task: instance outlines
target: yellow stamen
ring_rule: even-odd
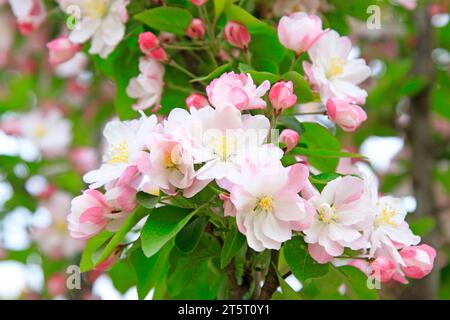
[[[269,212],[272,211],[273,205],[273,199],[272,198],[268,196],[264,196],[264,197],[260,199],[258,204],[257,207],[259,209],[263,211]]]
[[[123,141],[118,144],[113,146],[112,147],[110,153],[111,153],[111,157],[109,161],[110,164],[113,164],[128,163],[129,159],[128,141]]]
[[[88,16],[93,19],[99,19],[103,17],[107,13],[109,5],[109,0],[89,0],[85,2],[84,6],[84,10],[87,16]]]
[[[345,60],[339,57],[335,57],[331,59],[330,65],[327,71],[326,70],[326,75],[329,79],[339,75],[343,73],[345,64]]]
[[[47,134],[47,130],[46,129],[43,125],[39,124],[38,125],[35,129],[35,133],[34,131],[36,137],[38,138],[42,138]]]
[[[232,154],[236,147],[236,140],[232,138],[230,139],[229,137],[225,136],[220,136],[222,137],[215,138],[212,143],[214,151],[221,159],[221,160],[226,161],[230,156]]]
[[[171,154],[169,153],[168,153],[164,155],[163,161],[166,168],[172,168],[176,166],[176,165],[172,160]]]
[[[387,204],[386,203],[377,217],[376,219],[376,223],[378,226],[383,225],[389,225],[393,227],[397,227],[397,225],[393,220],[393,219],[398,213],[398,211]]]
[[[337,217],[336,212],[336,208],[332,205],[330,206],[329,204],[325,203],[320,205],[317,211],[318,211],[319,219],[323,222],[325,223],[336,222]]]

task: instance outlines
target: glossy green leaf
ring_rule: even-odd
[[[290,71],[286,73],[285,73],[282,78],[286,81],[292,81],[294,85],[294,92],[297,96],[297,102],[300,103],[305,103],[314,101],[315,98],[313,93],[308,83],[304,77],[302,75],[295,71]]]
[[[111,239],[114,234],[111,232],[105,230],[100,233],[87,241],[83,251],[81,260],[80,264],[80,268],[81,272],[85,272],[93,269],[95,265],[95,261],[97,260],[95,256],[97,251],[110,239]]]
[[[193,220],[192,220],[176,235],[175,240],[175,246],[183,252],[189,252],[193,251],[199,242],[207,222],[207,217],[199,217]]]
[[[221,268],[225,268],[231,261],[232,259],[238,252],[245,243],[246,241],[245,237],[239,232],[237,228],[234,228],[228,232],[225,239],[221,254],[220,260]]]
[[[137,202],[142,206],[148,209],[152,209],[155,207],[159,200],[159,197],[157,196],[152,195],[145,192],[138,192],[136,196]]]
[[[157,7],[145,11],[138,14],[133,17],[138,20],[150,27],[156,29],[160,31],[170,32],[180,36],[184,36],[189,25],[193,18],[192,14],[188,10],[180,8],[174,7]]]
[[[366,158],[365,156],[355,153],[331,150],[321,149],[311,149],[299,147],[292,149],[292,153],[295,154],[301,155],[318,157],[327,158],[360,158],[358,159]]]

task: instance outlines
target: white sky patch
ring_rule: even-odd
[[[388,169],[394,157],[402,150],[404,143],[403,139],[396,137],[384,137],[372,136],[367,139],[364,142],[361,146],[360,151],[362,155],[366,156],[377,173],[384,174]]]

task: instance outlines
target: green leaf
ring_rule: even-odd
[[[137,200],[138,203],[142,206],[148,209],[152,209],[155,207],[159,200],[159,197],[157,196],[151,195],[145,192],[138,192],[136,196]]]
[[[256,30],[267,27],[267,25],[252,15],[244,9],[234,4],[230,3],[225,7],[225,12],[228,20],[238,21],[246,26],[250,31]]]
[[[352,299],[369,300],[378,300],[378,295],[376,289],[370,289],[367,285],[367,276],[358,269],[354,267],[348,266],[344,266],[342,267],[336,268],[342,275],[342,279],[346,285],[347,293]]]
[[[299,147],[292,149],[292,153],[300,155],[319,157],[326,158],[366,158],[365,156],[355,153],[331,150],[321,149],[311,149]]]
[[[114,286],[121,294],[125,294],[128,290],[135,285],[135,280],[131,277],[127,275],[132,274],[133,270],[132,270],[131,266],[127,260],[120,260],[114,264],[108,272],[107,272],[112,281]]]
[[[269,72],[253,70],[251,67],[246,64],[240,62],[239,67],[239,68],[242,73],[246,73],[250,74],[253,79],[256,83],[260,84],[266,80],[267,80],[272,84],[276,83],[280,78],[281,77],[277,75]]]
[[[190,82],[209,82],[214,79],[219,77],[224,73],[232,70],[232,65],[231,63],[227,63],[229,64],[222,65],[217,68],[207,75],[202,77],[200,77],[190,80]]]
[[[173,247],[173,246],[170,242],[165,246],[156,254],[149,258],[145,256],[141,249],[135,250],[130,257],[131,264],[136,274],[138,298],[142,300],[147,296],[149,292],[157,283],[165,272],[168,270],[169,266],[168,261],[169,255]]]
[[[329,268],[329,264],[320,264],[313,260],[307,251],[306,246],[301,237],[297,236],[291,239],[284,244],[283,251],[285,259],[295,277],[300,281],[305,281],[309,279],[322,277],[328,272]]]
[[[217,19],[223,12],[228,3],[232,1],[233,0],[214,0],[214,8],[215,18]]]
[[[150,257],[156,253],[183,228],[196,212],[191,210],[170,206],[165,206],[153,210],[149,216],[142,230],[141,235],[142,250],[147,257]]]
[[[302,75],[295,71],[290,71],[286,73],[285,73],[282,78],[286,81],[292,81],[294,85],[294,92],[297,96],[297,102],[300,103],[305,103],[310,102],[315,100],[315,97],[308,83]]]
[[[81,260],[80,264],[80,268],[81,272],[85,272],[93,269],[95,265],[95,255],[98,250],[110,239],[111,239],[114,234],[111,232],[105,230],[88,240],[83,251]]]
[[[149,212],[140,208],[139,208],[132,213],[124,223],[121,228],[112,238],[107,244],[104,249],[101,253],[99,258],[95,262],[95,266],[99,264],[109,257],[113,252],[118,245],[124,240],[128,232]]]
[[[189,222],[176,236],[175,239],[175,246],[183,252],[188,253],[194,250],[198,244],[202,235],[204,229],[207,222],[208,221],[206,217],[199,217]]]
[[[277,269],[276,271],[282,293],[282,299],[285,300],[298,300],[300,299],[300,295],[291,287],[279,273]]]
[[[227,233],[222,250],[220,258],[220,264],[222,269],[228,265],[232,259],[238,252],[245,243],[245,237],[236,229],[238,228],[234,228]]]
[[[278,120],[279,124],[280,124],[285,127],[291,129],[295,131],[301,135],[303,134],[304,130],[302,123],[296,118],[292,116],[280,116]]]
[[[193,18],[192,14],[188,10],[180,8],[172,7],[157,7],[145,11],[138,14],[133,17],[138,20],[150,27],[156,29],[160,31],[164,31],[173,33],[177,35],[184,36],[189,25]]]
[[[421,218],[416,218],[409,221],[409,225],[414,234],[419,235],[419,236],[423,237],[427,235],[435,228],[436,224],[436,220],[431,217],[423,217]]]
[[[327,184],[331,181],[336,179],[342,175],[332,172],[334,173],[322,173],[318,175],[310,176],[309,179],[311,183],[319,189],[320,192],[325,186]]]
[[[305,130],[301,137],[301,144],[305,144],[308,149],[322,149],[340,151],[341,149],[340,144],[336,137],[329,132],[326,128],[316,123],[302,123],[303,127]],[[326,172],[334,172],[338,164],[339,159],[335,158],[326,158],[314,156],[309,156],[308,160],[312,166],[321,171]]]

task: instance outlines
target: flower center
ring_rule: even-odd
[[[326,73],[327,78],[332,78],[339,75],[343,73],[346,61],[339,57],[335,57],[331,59],[330,64]]]
[[[47,130],[46,129],[43,125],[39,124],[38,125],[35,129],[34,133],[37,138],[42,138],[47,134]]]
[[[128,163],[129,159],[128,141],[123,141],[118,144],[113,146],[112,147],[110,151],[111,156],[109,162],[109,164],[113,164]]]
[[[166,153],[164,156],[163,161],[166,168],[172,168],[176,166],[176,165],[173,161],[170,153]]]
[[[232,154],[234,151],[236,147],[236,139],[234,138],[230,138],[224,135],[223,136],[217,137],[213,140],[212,144],[215,154],[219,156],[222,161],[226,161]]]
[[[336,222],[337,217],[335,208],[332,204],[331,207],[328,203],[324,203],[320,205],[317,211],[318,211],[319,219],[323,222],[325,223]]]
[[[272,211],[273,205],[273,200],[272,198],[268,196],[263,196],[259,201],[258,206],[257,204],[257,209],[268,212]]]
[[[381,225],[389,225],[393,227],[397,227],[397,225],[394,221],[393,218],[397,215],[398,211],[387,204],[385,204],[381,211],[378,215],[376,219],[376,225],[380,226]]]
[[[109,5],[109,0],[87,0],[89,1],[85,1],[84,7],[84,11],[85,11],[87,16],[88,16],[92,19],[99,19],[103,17],[107,13]]]

